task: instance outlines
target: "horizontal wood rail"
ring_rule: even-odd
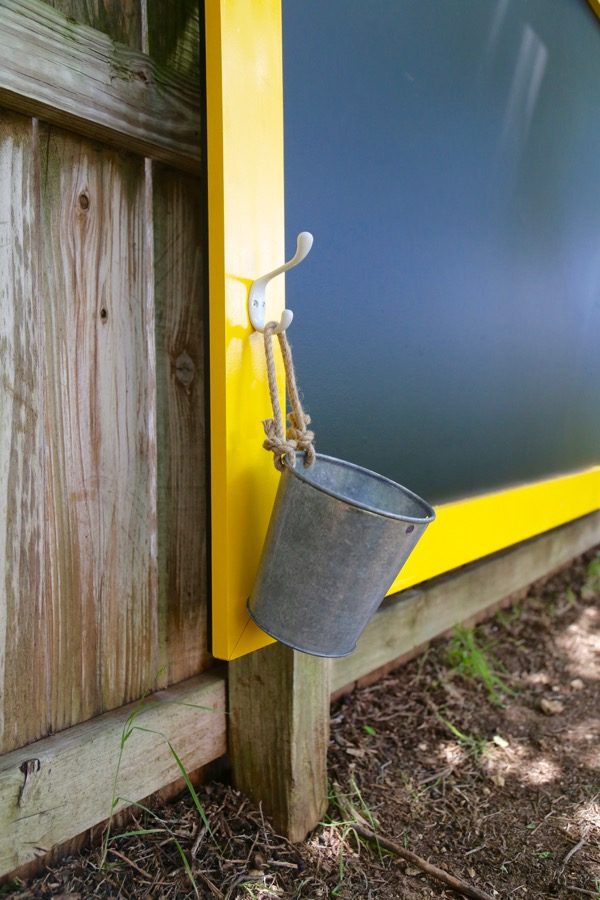
[[[357,681],[415,651],[457,624],[484,616],[502,601],[523,590],[537,580],[548,575],[600,542],[600,512],[594,512],[508,549],[437,578],[390,598],[373,618],[359,641],[357,649],[351,656],[333,661],[332,691],[334,695],[349,691]]]
[[[178,779],[181,773],[168,745],[169,740],[189,773],[222,756],[226,749],[225,678],[223,669],[215,673],[209,672],[150,696],[144,700],[103,715],[0,757],[0,876],[13,871],[108,818],[113,797],[114,781],[124,729],[133,711],[141,709],[134,723],[146,730],[135,730],[126,741],[116,784],[116,795],[139,801]],[[115,811],[129,805],[121,801]]]
[[[114,42],[100,31],[78,24],[39,0],[1,0],[0,10],[0,105],[40,118],[57,125],[167,163],[177,168],[198,173],[201,165],[201,85],[196,79],[183,77],[156,64],[144,53]]]
[[[107,819],[113,794],[113,783],[124,726],[139,704],[134,703],[0,757],[0,876],[7,874]],[[390,669],[456,624],[485,617],[505,600],[525,591],[532,582],[548,575],[600,542],[600,512],[596,512],[411,590],[386,603],[372,620],[353,655],[333,662],[331,691],[337,695],[386,667]],[[126,743],[116,793],[137,802],[175,781],[180,773],[165,739],[170,739],[189,772],[205,765],[226,753],[226,668],[221,667],[146,698],[137,724],[150,731],[135,731]],[[327,708],[326,696],[321,698],[317,682],[307,691],[307,678],[281,676],[296,662],[316,671],[322,663],[322,688],[327,687],[328,665],[280,647],[271,647],[229,665],[234,690],[247,690],[236,707],[248,711],[245,723],[251,731],[252,704],[269,718],[271,712],[247,691],[259,683],[258,676],[268,679],[269,696],[282,695],[276,702],[287,704],[288,725],[279,709],[281,748],[273,732],[262,751],[268,797],[262,797],[267,812],[292,797],[299,783],[305,795],[322,774],[326,749],[320,728],[302,730],[302,722],[320,722],[319,713]],[[305,826],[305,809],[295,813],[284,827],[291,833]],[[282,761],[281,750],[297,739],[304,740],[301,751]],[[241,683],[249,664],[256,670],[254,683]],[[256,738],[266,742],[262,722],[256,725]],[[260,800],[261,784],[252,793]]]

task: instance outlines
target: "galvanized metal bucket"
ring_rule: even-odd
[[[352,652],[360,635],[435,514],[430,505],[407,489],[380,475],[350,463],[319,454],[313,466],[304,468],[302,454],[298,454],[294,468],[286,467],[283,471],[254,587],[248,603],[249,614],[262,630],[290,647],[316,656],[341,657]]]

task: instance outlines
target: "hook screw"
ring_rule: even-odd
[[[301,232],[297,238],[296,252],[292,258],[281,266],[254,281],[250,288],[249,297],[249,316],[252,326],[256,331],[263,332],[266,324],[266,287],[271,279],[296,266],[305,259],[311,249],[313,242],[313,235],[309,232]],[[280,333],[286,330],[292,322],[293,314],[292,310],[284,309],[280,322],[273,333]]]

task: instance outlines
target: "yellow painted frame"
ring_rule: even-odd
[[[428,528],[389,592],[396,592],[570,521],[600,508],[600,465],[590,469],[436,506],[436,521]]]
[[[261,420],[270,414],[262,338],[251,330],[247,313],[247,295],[251,281],[284,261],[283,101],[281,0],[205,0],[207,59],[207,104],[209,240],[212,574],[213,654],[231,660],[273,642],[247,617],[246,602],[259,559],[278,480],[270,455],[262,449],[263,434]],[[399,591],[600,508],[600,466],[579,472],[438,506],[437,516],[390,590]],[[284,307],[283,280],[278,278],[268,290],[273,318]]]
[[[248,618],[245,605],[259,558],[278,481],[270,456],[262,449],[263,433],[261,422],[270,412],[262,336],[252,331],[247,315],[247,294],[252,281],[284,261],[283,91],[280,0],[205,0],[207,64],[207,136],[208,168],[211,481],[212,609],[213,654],[229,660],[272,642]],[[283,279],[279,278],[269,288],[268,299],[274,318],[283,307]]]

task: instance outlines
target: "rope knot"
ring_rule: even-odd
[[[286,435],[284,432],[284,423],[279,401],[275,363],[272,342],[272,338],[277,326],[277,322],[270,322],[264,328],[264,340],[269,388],[273,410],[273,418],[264,420],[263,425],[266,437],[262,447],[274,453],[274,465],[281,472],[286,465],[294,468],[297,450],[304,453],[304,466],[309,468],[315,461],[316,455],[313,443],[315,438],[314,432],[308,428],[311,420],[302,407],[296,381],[291,348],[284,331],[277,334],[281,349],[292,410],[287,417],[289,422]]]
[[[274,453],[274,465],[278,471],[283,471],[286,465],[293,468],[296,462],[296,442],[292,440],[286,440],[281,438],[278,433],[277,424],[274,419],[267,419],[262,422],[266,437],[263,443],[263,448],[268,451]]]
[[[292,411],[288,415],[289,426],[287,432],[288,439],[294,442],[297,450],[305,453],[304,465],[307,467],[313,464],[316,456],[314,447],[315,433],[306,427],[312,422],[310,416],[303,411],[303,421],[300,421],[296,411]]]

